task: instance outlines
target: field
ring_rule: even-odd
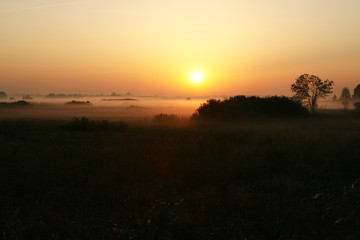
[[[246,239],[360,239],[360,116],[334,114],[314,116],[301,119],[247,121],[200,124],[186,121],[137,123],[116,121],[93,121],[88,119],[62,120],[0,120],[0,150],[1,154],[0,183],[0,230],[2,239]]]

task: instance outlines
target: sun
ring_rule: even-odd
[[[191,78],[192,82],[198,84],[202,82],[203,82],[204,78],[204,74],[200,72],[195,72],[191,74]]]

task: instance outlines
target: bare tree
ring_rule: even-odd
[[[342,91],[340,99],[341,99],[342,103],[344,106],[345,110],[347,110],[351,97],[350,91],[349,88],[345,87],[344,87]]]
[[[295,83],[291,85],[291,90],[296,93],[293,97],[294,100],[302,102],[303,105],[307,107],[310,111],[315,112],[317,108],[317,102],[319,98],[323,98],[332,93],[333,85],[333,81],[326,80],[322,81],[318,76],[306,74],[304,74],[296,79]]]

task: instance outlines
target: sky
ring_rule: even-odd
[[[250,1],[238,0],[183,0],[179,1],[159,0],[0,0],[0,91],[32,93],[109,93],[113,92],[149,95],[177,95],[181,96],[212,95],[292,95],[290,86],[298,76],[305,73],[314,74],[324,80],[328,79],[335,82],[334,93],[339,95],[343,87],[349,87],[351,91],[360,83],[360,0],[304,0],[300,1],[278,0],[254,0]],[[191,75],[196,72],[201,73],[204,77],[202,82],[198,83],[191,82]]]

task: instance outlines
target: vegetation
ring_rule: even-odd
[[[322,81],[318,76],[306,74],[304,74],[296,79],[295,83],[291,85],[291,90],[296,93],[293,98],[296,101],[302,102],[304,106],[306,106],[311,112],[315,112],[317,108],[317,102],[319,98],[323,98],[332,93],[333,85],[333,81],[326,80]]]
[[[200,106],[192,117],[193,119],[220,120],[237,120],[269,118],[278,118],[302,116],[307,115],[307,110],[300,104],[286,97],[281,97],[275,96],[262,98],[253,96],[252,97],[240,96],[237,96],[222,100],[211,99]]]
[[[158,114],[153,117],[153,120],[156,122],[173,122],[177,120],[179,118],[174,114],[166,114],[160,113],[162,114]]]
[[[137,99],[133,98],[122,98],[118,99],[102,99],[102,101],[137,101]]]
[[[86,97],[89,95],[85,94],[72,94],[56,93],[58,94],[52,93],[50,93],[46,95],[46,98],[60,98],[75,97],[75,98]]]
[[[360,102],[356,102],[355,104],[354,102],[355,110],[356,112],[360,112]]]
[[[0,102],[0,107],[28,107],[33,105],[29,102],[22,100],[14,102]]]
[[[358,99],[360,99],[360,84],[358,84],[356,88],[355,86],[353,98]]]
[[[348,108],[348,107],[351,97],[349,88],[345,87],[346,88],[343,88],[340,99],[341,99],[342,103],[344,106],[345,110],[349,109]]]
[[[355,239],[359,238],[360,166],[360,119],[355,116],[351,118],[346,114],[342,116],[268,120],[210,125],[176,126],[149,125],[145,126],[79,118],[69,122],[55,121],[0,121],[0,150],[1,154],[0,183],[0,229],[3,239]]]
[[[81,118],[76,118],[72,121],[67,123],[62,126],[61,125],[61,129],[71,131],[90,131],[109,130],[118,131],[127,129],[127,124],[122,122],[111,123],[107,120],[99,121],[92,121],[87,118],[83,117]]]
[[[91,106],[92,104],[88,101],[77,101],[73,100],[73,101],[65,103],[65,105],[86,105]]]

